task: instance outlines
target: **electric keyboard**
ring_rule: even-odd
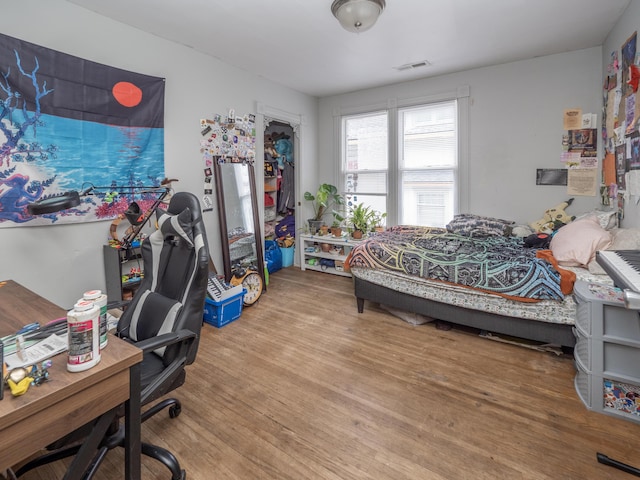
[[[243,287],[240,285],[236,286],[232,286],[218,278],[215,274],[209,274],[207,286],[207,294],[213,301],[219,302],[236,295],[241,292]]]
[[[596,261],[612,279],[615,285],[622,289],[629,289],[640,293],[640,250],[604,250],[596,252]]]

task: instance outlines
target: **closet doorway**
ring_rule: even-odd
[[[295,180],[296,176],[295,169],[296,164],[297,141],[294,129],[289,123],[265,118],[264,143],[264,234],[265,240],[273,240],[288,233],[295,238],[295,215],[296,197]]]
[[[297,218],[295,209],[299,202],[300,194],[299,190],[301,158],[300,153],[303,149],[303,136],[304,117],[300,114],[294,114],[278,108],[257,102],[256,107],[257,114],[256,121],[256,127],[263,135],[265,168],[264,177],[264,193],[262,205],[263,221],[263,238],[266,246],[273,247],[278,236],[285,236],[288,232],[294,239],[296,236],[296,224],[301,223]],[[295,249],[291,260],[291,251],[288,255],[289,261],[299,265],[298,256]],[[263,145],[256,145],[257,153]],[[265,255],[268,261],[269,253],[265,249]],[[267,163],[274,166],[272,172]],[[284,152],[285,157],[280,157],[280,152]]]

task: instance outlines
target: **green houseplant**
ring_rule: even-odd
[[[351,226],[353,238],[360,238],[372,229],[376,212],[369,206],[365,206],[362,202],[351,209],[347,222]]]
[[[384,231],[385,220],[388,213],[384,212],[374,211],[374,214],[372,220],[372,224],[373,230],[377,231],[375,232],[380,232]]]
[[[338,207],[344,205],[344,198],[338,192],[337,188],[330,184],[325,183],[320,184],[315,195],[308,191],[304,193],[304,199],[311,202],[314,212],[314,217],[308,220],[310,229],[312,233],[315,233],[323,223],[323,218],[327,212],[332,212],[334,216],[337,220],[336,214],[340,216],[339,212],[333,210],[334,206]]]

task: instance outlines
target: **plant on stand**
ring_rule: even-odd
[[[323,217],[328,212],[333,212],[333,206],[342,206],[344,203],[344,198],[338,192],[336,187],[326,183],[324,183],[319,186],[315,195],[308,191],[304,193],[304,199],[311,202],[314,212],[314,217],[308,220],[311,233],[315,234],[323,224]]]
[[[373,226],[373,221],[376,212],[370,207],[360,203],[351,209],[347,222],[352,229],[352,237],[355,239],[359,239],[370,231]]]
[[[373,230],[376,232],[384,232],[385,228],[385,221],[387,214],[388,213],[384,212],[374,211],[374,214],[372,220]]]
[[[342,226],[345,219],[343,214],[344,210],[342,204],[339,210],[333,210],[332,213],[334,219],[331,228],[331,232],[334,237],[342,237]]]

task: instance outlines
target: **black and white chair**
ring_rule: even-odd
[[[199,201],[195,195],[185,192],[173,194],[166,212],[159,211],[158,229],[143,241],[141,248],[144,268],[144,277],[133,299],[119,319],[117,335],[143,349],[143,360],[141,366],[141,403],[143,407],[181,386],[185,380],[185,366],[194,362],[199,343],[209,268],[208,245]],[[124,444],[124,428],[118,415],[101,444],[86,478],[91,478],[108,450]],[[142,442],[142,454],[158,459],[166,465],[172,473],[172,480],[185,479],[185,473],[175,456],[168,450]],[[76,439],[81,438],[75,431],[71,436],[61,440],[55,447],[62,443],[67,444],[73,438],[77,444],[57,449],[27,465],[17,472],[18,476],[36,466],[72,455],[80,448]],[[170,397],[149,408],[140,415],[143,422],[168,406],[171,419],[179,416],[181,409],[180,401]]]

